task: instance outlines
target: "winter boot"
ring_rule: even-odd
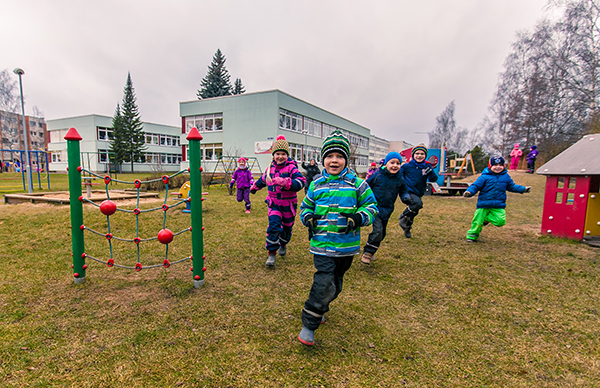
[[[399,220],[399,226],[404,230],[405,230],[410,227],[409,221],[408,220],[405,216],[401,216]]]
[[[411,232],[411,228],[409,226],[408,228],[404,229],[404,234],[406,238],[411,238],[412,236]]]
[[[372,253],[366,252],[364,252],[361,258],[361,261],[363,264],[370,265],[371,261],[374,261],[374,257]]]
[[[269,255],[267,260],[265,264],[270,267],[274,266],[276,259],[276,251],[269,251]]]
[[[279,247],[278,254],[281,256],[285,256],[287,252],[287,250],[286,245],[282,245]]]
[[[250,214],[251,213],[250,209],[248,209],[244,212],[247,214]]]
[[[304,326],[299,334],[298,338],[301,343],[307,346],[312,346],[315,344],[314,337],[314,331],[309,329]]]

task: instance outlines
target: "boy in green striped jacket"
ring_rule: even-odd
[[[310,251],[314,256],[314,264],[317,271],[314,275],[310,293],[302,311],[302,319],[303,327],[298,338],[303,345],[314,346],[314,332],[324,320],[324,315],[329,309],[329,305],[342,291],[344,273],[350,268],[354,255],[360,253],[360,227],[370,225],[378,211],[375,196],[365,181],[359,178],[347,167],[350,148],[349,140],[339,131],[335,131],[323,141],[321,153],[325,170],[314,178],[301,205],[301,221],[309,229]]]

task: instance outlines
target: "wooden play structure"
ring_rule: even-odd
[[[576,143],[539,168],[535,173],[546,176],[546,183],[541,234],[578,240],[585,240],[594,245],[600,245],[600,134],[594,134],[585,136]]]

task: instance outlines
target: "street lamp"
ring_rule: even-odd
[[[28,193],[32,193],[32,189],[33,185],[32,182],[31,163],[30,165],[29,151],[27,135],[25,114],[22,83],[22,76],[25,71],[19,68],[16,68],[12,71],[19,76],[20,93],[22,112],[22,118],[24,137],[25,163],[24,165],[22,160],[21,162],[22,168],[26,168],[24,167],[27,166],[27,186]]]

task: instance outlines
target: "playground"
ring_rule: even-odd
[[[89,260],[84,284],[74,284],[69,207],[44,204],[0,205],[1,258],[0,307],[0,385],[8,387],[37,386],[126,387],[227,387],[377,387],[441,387],[594,386],[600,378],[600,351],[597,346],[598,330],[599,250],[580,243],[540,235],[545,177],[518,172],[511,173],[516,183],[533,186],[531,195],[508,194],[507,225],[501,228],[486,226],[478,244],[465,244],[464,239],[477,201],[456,196],[424,196],[425,206],[413,229],[413,238],[407,241],[394,221],[403,209],[397,206],[376,263],[366,268],[357,258],[347,274],[342,296],[333,303],[325,324],[317,331],[317,344],[310,349],[297,342],[301,309],[308,292],[314,271],[305,228],[297,221],[287,255],[273,270],[265,268],[264,232],[268,218],[264,190],[252,197],[252,213],[248,215],[223,186],[210,186],[208,207],[203,213],[206,283],[200,288],[193,287],[189,264],[140,270],[117,268]],[[142,246],[142,256],[152,264],[162,264],[166,247],[153,240]],[[169,228],[176,232],[190,225],[190,215],[174,207],[168,210]],[[162,224],[163,212],[142,213],[141,235],[150,235]],[[93,204],[82,207],[85,224],[99,228],[106,225],[106,217]],[[176,237],[168,252],[175,257],[186,257],[192,249],[188,234]],[[114,216],[115,234],[136,234],[129,214],[120,212]],[[108,254],[107,240],[86,234],[86,251],[100,256]],[[136,261],[130,242],[115,244],[115,251],[128,265]],[[145,209],[161,206],[164,191],[159,199],[147,199],[140,206]],[[137,204],[129,202],[118,206],[131,211]],[[363,243],[370,228],[363,229]]]

